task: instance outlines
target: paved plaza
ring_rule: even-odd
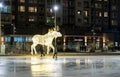
[[[0,56],[0,77],[120,77],[120,56],[118,55],[115,55],[111,56],[58,56],[58,58],[57,59],[53,59],[52,56],[47,56],[43,57],[37,56]]]

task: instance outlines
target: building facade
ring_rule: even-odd
[[[1,0],[0,3],[2,4],[2,8],[1,6],[0,9],[1,17],[0,15],[1,19],[0,22],[1,20],[1,35],[5,35],[4,34],[5,31],[6,33],[10,31],[10,30],[9,28],[6,32],[5,30],[5,26],[9,26],[12,22],[12,14],[11,9],[12,11],[11,7],[12,3],[11,0]]]
[[[14,35],[26,35],[43,34],[47,33],[49,28],[53,28],[55,25],[55,12],[56,14],[56,26],[57,24],[60,28],[60,32],[64,35],[69,35],[88,36],[103,36],[104,41],[101,42],[105,42],[104,43],[103,47],[107,42],[113,42],[114,46],[119,46],[120,32],[119,34],[120,28],[119,24],[120,24],[119,20],[120,20],[119,16],[120,11],[119,6],[120,1],[118,0],[7,0],[5,1],[10,1],[11,7],[11,11],[8,13],[13,15],[12,16],[11,18],[7,18],[10,19],[11,23],[10,23],[4,27],[4,34],[7,35],[13,34]],[[56,11],[53,9],[54,5],[57,5],[59,9]],[[2,20],[3,18],[7,19],[3,14],[2,12]],[[2,23],[4,23],[3,20],[2,21]]]
[[[119,3],[120,1],[118,0],[91,0],[91,6],[92,4],[91,9],[91,24],[93,27],[95,33],[97,34],[101,33],[105,39],[105,41],[106,43],[113,42],[114,46],[119,46],[120,41],[119,38],[120,38],[119,33],[120,30],[119,29],[120,25],[119,27]]]
[[[15,29],[13,33],[14,34],[26,35],[41,34],[45,34],[48,30],[50,28],[54,26],[54,14],[53,5],[55,4],[55,0],[12,0],[12,14],[14,18],[13,20],[12,18],[12,24],[11,28],[13,25]],[[59,16],[60,15],[61,18],[61,12],[60,10],[56,12],[58,12],[57,14],[57,20],[57,21],[61,21],[63,19],[59,18]],[[57,2],[60,0],[56,1],[56,4],[60,5],[60,2]],[[58,16],[58,13],[60,13],[59,14]],[[60,22],[59,24],[61,24]]]

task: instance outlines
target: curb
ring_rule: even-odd
[[[119,57],[120,53],[58,53],[58,56],[111,56],[118,55]],[[4,55],[0,54],[0,56],[42,56],[39,54],[32,54],[34,55],[28,54],[2,54]],[[47,54],[44,56],[53,56],[53,54]]]

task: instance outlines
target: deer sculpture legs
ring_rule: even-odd
[[[31,47],[31,54],[35,54],[33,53],[37,54],[36,48],[34,48],[38,45],[36,44],[32,44]],[[53,52],[54,55],[55,49],[53,45],[48,45],[47,48],[47,54],[51,53],[50,52],[50,48],[52,48]]]
[[[35,53],[36,55],[37,53],[36,48],[34,48],[38,45],[36,44],[32,44],[31,47],[31,53],[32,55],[34,51]]]
[[[54,55],[55,49],[53,45],[48,45],[47,48],[47,54],[51,53],[50,52],[50,48],[52,48],[53,52]]]

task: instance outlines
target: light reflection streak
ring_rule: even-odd
[[[41,76],[52,76],[52,77],[56,77],[56,75],[58,76],[58,75],[61,76],[61,72],[63,72],[61,71],[62,69],[61,69],[61,66],[59,62],[58,63],[53,59],[50,60],[50,59],[44,59],[44,61],[36,57],[31,57],[31,71],[33,76],[41,75]],[[58,72],[58,71],[60,71]],[[59,69],[59,70],[58,70]]]
[[[23,73],[24,76],[21,75],[21,77],[25,77],[26,74],[27,74],[33,75],[29,77],[59,77],[66,76],[69,77],[71,75],[75,74],[79,74],[80,72],[80,75],[83,74],[87,73],[88,74],[92,77],[97,77],[97,74],[100,74],[101,72],[106,75],[106,73],[116,73],[114,72],[120,73],[118,72],[120,68],[119,69],[120,63],[119,65],[120,60],[117,56],[117,58],[110,57],[106,56],[108,57],[70,57],[70,58],[68,57],[64,58],[66,57],[61,57],[60,59],[60,57],[56,60],[52,59],[54,58],[48,57],[41,58],[39,57],[21,58],[0,58],[0,77],[2,76],[3,77],[17,77],[20,72]],[[25,73],[22,72],[28,72],[25,74]],[[68,73],[70,75],[68,76]],[[26,68],[28,69],[25,69]],[[71,72],[72,71],[74,72]]]
[[[7,71],[8,67],[7,66],[7,60],[5,58],[1,58],[3,59],[0,59],[0,75],[3,74],[4,75]],[[1,61],[2,61],[2,62],[1,63]]]

